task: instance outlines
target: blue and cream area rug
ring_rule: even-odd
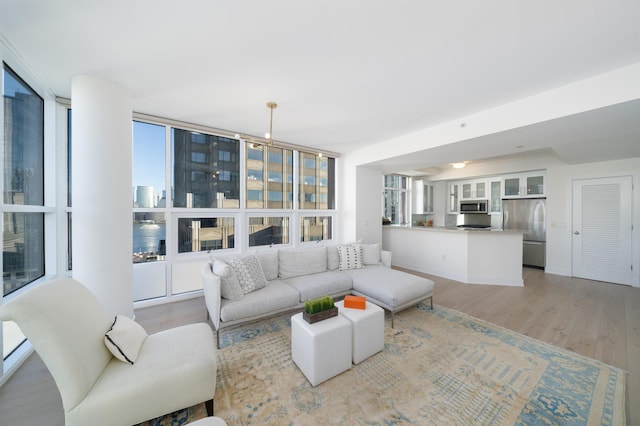
[[[393,330],[387,317],[384,350],[337,376],[315,387],[311,386],[292,360],[290,352],[290,319],[285,316],[222,332],[214,415],[224,418],[229,425],[523,425],[625,425],[625,373],[621,370],[437,305],[433,312],[420,305],[397,314]]]

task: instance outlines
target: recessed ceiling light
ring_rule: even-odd
[[[457,163],[453,163],[452,166],[457,169],[460,169],[465,167],[465,163],[464,162],[461,162]]]

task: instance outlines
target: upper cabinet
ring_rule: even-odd
[[[488,183],[490,194],[489,199],[490,203],[489,214],[498,214],[502,211],[501,207],[502,189],[502,178],[497,177],[489,179]]]
[[[434,197],[435,185],[431,184],[425,182],[423,190],[424,204],[424,213],[434,213]]]
[[[475,180],[463,181],[459,183],[460,187],[460,200],[477,199],[486,199],[488,191],[487,190],[487,183],[486,179],[473,179]]]
[[[541,197],[545,195],[544,180],[545,177],[543,172],[537,171],[539,172],[532,172],[509,175],[504,177],[504,187],[503,198]]]
[[[462,200],[485,199],[489,201],[489,214],[500,214],[502,211],[502,198],[508,198],[545,197],[545,175],[544,171],[536,171],[530,172],[511,174],[502,176],[493,176],[474,179],[454,181],[449,181],[447,188],[447,206],[446,213],[451,214],[455,214],[459,213],[459,204]]]
[[[447,213],[458,213],[459,208],[459,204],[460,190],[462,185],[457,182],[449,182],[448,187],[448,193],[447,191],[448,196]]]

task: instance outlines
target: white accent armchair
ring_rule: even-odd
[[[209,415],[213,414],[213,398],[216,386],[216,347],[212,330],[207,323],[192,324],[159,332],[146,337],[134,365],[124,363],[114,357],[104,344],[104,336],[114,322],[97,298],[82,284],[72,279],[63,278],[44,283],[0,307],[0,320],[15,321],[38,353],[51,373],[61,394],[67,426],[82,425],[133,425],[205,401]]]

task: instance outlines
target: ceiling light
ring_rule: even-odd
[[[265,138],[268,139],[269,145],[272,145],[273,141],[272,140],[272,135],[273,115],[273,111],[277,106],[278,105],[274,102],[269,102],[265,105],[270,109],[270,115],[269,130],[270,131],[265,134]]]
[[[465,167],[465,163],[464,162],[461,162],[457,163],[453,163],[452,166],[457,169],[460,169]]]

